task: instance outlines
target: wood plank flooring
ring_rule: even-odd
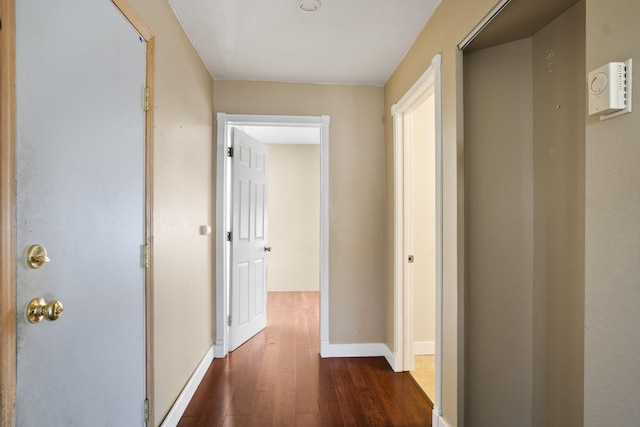
[[[214,360],[179,423],[178,427],[212,426],[431,426],[431,406],[408,373],[394,373],[384,358],[335,358],[321,359],[319,355],[318,292],[278,292],[268,294],[268,327],[223,359]]]

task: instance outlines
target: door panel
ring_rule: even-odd
[[[265,250],[267,235],[267,183],[268,151],[265,145],[243,133],[237,129],[233,129],[232,141],[234,149],[233,168],[232,207],[233,229],[237,236],[233,236],[231,254],[231,325],[229,331],[229,349],[233,350],[266,327],[266,267]]]
[[[143,425],[143,401],[145,397],[145,333],[144,272],[141,261],[141,246],[144,242],[144,165],[145,115],[141,105],[146,69],[145,43],[110,1],[63,0],[59,1],[33,0],[16,4],[16,155],[17,351],[16,426]],[[62,301],[65,310],[57,321],[32,324],[25,319],[24,308],[35,297]],[[28,268],[24,258],[26,249],[34,243],[44,244],[51,260],[38,270]]]
[[[266,276],[265,259],[258,259],[254,261],[254,270],[256,273],[256,285],[254,288],[255,295],[254,296],[255,303],[254,312],[254,316],[260,316],[266,313],[263,309],[266,304],[265,295],[267,294],[263,291],[266,289]]]
[[[265,183],[255,183],[254,187],[255,191],[255,204],[256,208],[255,229],[255,235],[256,239],[261,240],[265,240],[265,220],[266,208]]]
[[[238,178],[237,196],[239,201],[238,206],[238,217],[239,225],[238,223],[239,237],[238,235],[239,242],[244,242],[248,243],[250,239],[250,183],[249,179],[244,179]]]
[[[245,261],[238,263],[238,300],[243,302],[238,303],[238,313],[237,320],[239,329],[246,326],[249,321],[249,312],[250,312],[248,304],[249,298],[250,278],[249,280],[250,273],[249,262]]]

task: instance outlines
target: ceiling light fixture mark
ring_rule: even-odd
[[[310,13],[317,12],[320,8],[321,5],[319,0],[298,0],[297,5],[298,9],[306,13]]]

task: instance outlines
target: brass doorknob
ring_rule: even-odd
[[[51,262],[50,261],[45,247],[39,244],[34,244],[28,248],[26,255],[26,261],[28,266],[33,269],[39,269],[43,267],[45,263]]]
[[[54,321],[58,319],[64,310],[62,303],[60,301],[54,300],[47,302],[42,298],[33,298],[30,302],[26,310],[26,314],[27,318],[30,323],[39,323],[43,318],[49,321]]]

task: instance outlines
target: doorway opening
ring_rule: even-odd
[[[586,2],[575,0],[529,2],[525,0],[503,0],[458,47],[463,85],[466,269],[465,292],[465,418],[481,425],[501,420],[504,425],[522,424],[522,413],[532,414],[534,425],[582,425],[584,413],[584,301],[585,159],[586,51],[585,42]],[[496,400],[495,390],[512,390]]]
[[[441,65],[441,55],[435,56],[430,67],[397,104],[392,107],[394,123],[394,337],[395,358],[393,369],[397,371],[414,371],[416,364],[415,355],[432,355],[433,365],[425,392],[432,402],[434,420],[441,415],[442,328],[442,160],[441,99],[440,73]]]
[[[317,271],[319,276],[320,322],[320,349],[328,342],[328,284],[329,218],[328,214],[329,202],[328,148],[329,140],[329,116],[284,116],[262,115],[234,115],[218,113],[217,186],[217,200],[221,201],[216,208],[216,227],[217,231],[216,246],[216,341],[213,354],[217,358],[224,357],[230,350],[230,330],[228,321],[230,312],[230,301],[232,278],[231,260],[232,248],[231,243],[227,241],[227,234],[231,229],[233,223],[232,212],[232,166],[227,154],[232,142],[233,133],[240,131],[264,142],[273,142],[276,134],[282,135],[279,142],[292,144],[295,140],[305,145],[314,144],[319,147],[319,233],[317,237],[317,257]],[[285,146],[278,145],[275,151],[287,151],[278,149]],[[266,246],[269,250],[272,243],[267,241]]]
[[[320,130],[315,128],[300,128],[293,132],[288,128],[245,127],[243,131],[266,144],[269,150],[268,193],[268,241],[267,292],[319,292],[320,266],[319,242],[320,232]],[[266,131],[274,130],[273,135]]]

